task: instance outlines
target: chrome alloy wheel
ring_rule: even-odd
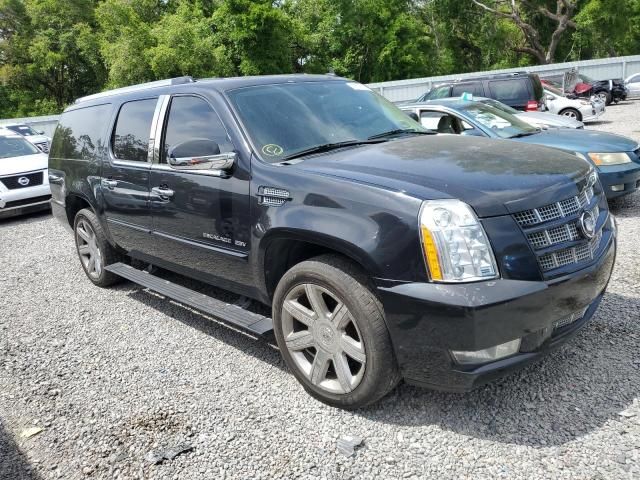
[[[363,377],[366,363],[366,355],[363,340],[354,318],[346,306],[337,296],[326,289],[317,285],[308,283],[295,286],[286,296],[282,308],[282,331],[286,346],[294,362],[312,384],[331,393],[344,394],[356,389]]]
[[[576,119],[577,121],[577,115],[575,111],[572,111],[571,110],[563,112],[563,116],[573,119]]]
[[[76,240],[78,252],[82,263],[89,276],[94,279],[98,279],[102,273],[103,265],[103,258],[97,243],[96,235],[89,222],[84,219],[80,219],[76,227]]]
[[[602,100],[602,102],[605,102],[606,104],[607,97],[607,93],[603,92],[599,92],[596,96]]]

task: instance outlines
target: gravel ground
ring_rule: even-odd
[[[93,287],[85,277],[74,252],[72,237],[47,214],[0,222],[0,426],[0,477],[4,479],[95,478],[151,479],[384,478],[632,479],[640,477],[640,269],[637,240],[640,236],[640,193],[615,206],[620,232],[618,262],[608,291],[594,319],[575,339],[536,365],[466,395],[436,393],[404,385],[373,407],[354,413],[330,408],[309,397],[286,370],[272,342],[249,337],[126,283],[107,290]],[[618,125],[640,141],[635,103],[609,107],[605,118],[592,128],[611,130]],[[144,460],[151,450],[186,443],[193,449],[157,465]],[[336,441],[343,435],[357,435],[365,439],[352,458],[337,452]]]

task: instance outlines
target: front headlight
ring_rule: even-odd
[[[628,163],[632,161],[628,154],[623,152],[617,152],[615,153],[590,153],[588,154],[591,159],[595,165],[600,165],[604,166],[609,165],[616,165]]]
[[[467,204],[454,199],[424,201],[420,213],[420,230],[425,259],[430,277],[433,281],[444,282],[465,282],[485,280],[498,277],[498,270],[491,246],[484,230],[474,212]]]

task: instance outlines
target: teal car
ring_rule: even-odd
[[[598,170],[600,179],[608,199],[614,198],[629,194],[640,188],[640,146],[638,142],[626,137],[614,134],[590,130],[568,129],[541,129],[531,126],[513,115],[480,102],[458,98],[448,98],[402,106],[400,108],[427,128],[442,134],[456,134],[477,136],[509,140],[552,147],[566,151],[591,162]]]

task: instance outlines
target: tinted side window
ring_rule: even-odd
[[[488,82],[492,94],[492,98],[502,101],[506,103],[517,101],[525,101],[531,97],[527,85],[527,80],[523,79],[510,79],[508,80],[497,80]]]
[[[484,90],[481,82],[473,82],[471,83],[467,83],[456,85],[452,87],[452,97],[460,96],[465,92],[473,94],[475,96],[484,96]]]
[[[113,152],[116,158],[123,160],[145,162],[148,160],[148,147],[150,136],[151,125],[157,101],[157,99],[145,99],[147,100],[132,101],[123,104],[120,109],[113,134],[112,145]]]
[[[63,113],[56,128],[52,142],[50,156],[56,158],[91,160],[103,155],[106,146],[103,138],[106,128],[106,121],[109,117],[112,106],[107,104],[73,110]]]
[[[222,122],[216,113],[206,101],[198,97],[190,96],[179,96],[173,98],[171,102],[165,135],[162,162],[166,161],[166,157],[170,148],[186,141],[196,139],[206,139],[215,141],[219,146],[221,153],[232,151],[233,147],[228,137]]]

